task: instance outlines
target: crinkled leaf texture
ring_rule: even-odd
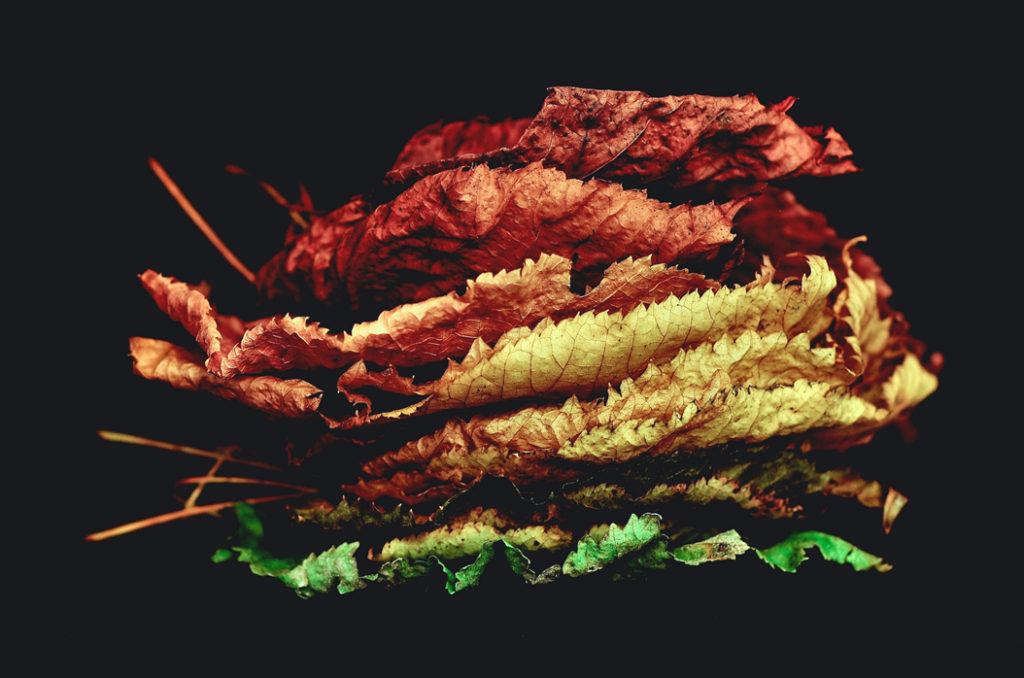
[[[881,558],[866,552],[837,537],[816,531],[810,531],[796,534],[768,549],[755,551],[759,557],[770,565],[787,572],[794,572],[801,563],[807,560],[806,549],[817,547],[826,560],[848,564],[858,571],[874,568],[879,571],[887,571],[893,567],[883,562]]]
[[[522,328],[505,333],[492,348],[478,339],[460,365],[453,364],[437,381],[417,386],[409,380],[401,381],[371,375],[363,365],[356,365],[339,379],[339,390],[347,394],[366,384],[405,395],[423,395],[429,398],[403,410],[367,418],[365,411],[351,421],[338,423],[344,428],[379,419],[472,407],[500,401],[539,397],[547,400],[559,395],[588,398],[601,390],[681,355],[680,350],[703,344],[709,347],[724,337],[741,337],[745,332],[749,343],[757,334],[780,334],[782,354],[786,351],[787,339],[807,333],[807,337],[789,349],[795,354],[765,363],[762,356],[748,360],[748,370],[760,377],[761,385],[771,385],[778,365],[789,378],[812,375],[831,369],[825,364],[835,360],[828,348],[811,352],[809,338],[818,336],[831,321],[824,306],[837,281],[823,260],[813,256],[808,260],[811,270],[799,287],[759,282],[743,287],[668,297],[662,302],[636,307],[629,312],[599,313],[588,312],[559,323],[547,318],[532,328]],[[728,351],[722,363],[735,363],[747,350]],[[704,370],[705,382],[717,368]],[[806,346],[804,356],[795,355],[800,349],[797,344]]]
[[[136,374],[148,379],[165,381],[177,388],[195,391],[207,391],[229,400],[235,400],[271,415],[292,418],[307,418],[315,415],[322,392],[313,385],[298,379],[286,380],[271,376],[249,377],[225,379],[208,372],[202,363],[202,358],[185,349],[163,341],[139,337],[134,337],[129,341]]]
[[[368,476],[345,488],[368,500],[388,495],[409,503],[450,495],[489,473],[525,483],[546,477],[570,479],[574,474],[563,462],[622,463],[642,454],[655,455],[700,449],[735,441],[754,443],[775,437],[809,433],[808,442],[824,448],[862,437],[897,419],[934,390],[938,381],[909,353],[879,388],[863,393],[855,385],[865,361],[855,333],[848,336],[846,346],[811,348],[811,335],[820,333],[835,279],[822,260],[810,259],[811,271],[799,287],[760,281],[744,288],[696,294],[636,309],[628,314],[589,315],[508,335],[493,348],[481,347],[435,382],[417,387],[402,381],[393,388],[431,394],[426,400],[397,412],[355,417],[341,427],[533,396],[570,395],[562,404],[528,404],[510,412],[450,420],[441,430],[374,459],[362,466]],[[876,331],[877,308],[848,310],[844,304],[839,321]],[[601,400],[581,401],[577,395],[594,395],[596,384],[618,382]],[[343,389],[353,386],[352,370],[342,377]],[[358,378],[385,388],[393,386],[363,375]]]
[[[483,274],[466,282],[467,290],[461,295],[456,292],[384,311],[375,321],[357,324],[350,331],[337,336],[315,322],[285,315],[246,323],[235,317],[216,314],[203,290],[149,270],[139,278],[162,310],[190,331],[209,356],[205,367],[220,378],[294,369],[314,370],[343,367],[359,361],[406,367],[467,355],[475,340],[492,343],[514,328],[534,326],[543,319],[565,319],[580,313],[623,311],[694,291],[717,290],[721,285],[698,274],[651,262],[650,256],[635,260],[627,258],[608,267],[597,285],[580,296],[570,290],[571,261],[561,256],[542,254],[536,262],[528,258],[520,269]]]
[[[332,588],[343,594],[362,588],[366,585],[359,577],[355,554],[359,547],[359,542],[341,544],[319,554],[311,554],[297,565],[294,560],[274,557],[259,546],[263,536],[263,526],[254,508],[245,504],[236,504],[235,510],[239,523],[238,545],[233,546],[231,550],[236,551],[240,562],[249,563],[251,571],[258,575],[276,577],[300,596],[306,598],[319,593],[326,593]],[[214,554],[215,562],[222,562],[230,558],[230,552],[223,549]]]
[[[400,184],[450,168],[483,162],[504,165],[539,161],[575,177],[598,176],[609,180],[635,176],[647,181],[664,178],[675,186],[740,179],[761,181],[804,174],[827,176],[855,171],[849,147],[835,129],[800,128],[786,113],[796,100],[793,96],[766,108],[752,95],[741,97],[679,96],[651,97],[642,92],[553,87],[538,114],[513,146],[476,154],[437,156],[437,160],[416,167],[403,163],[388,175],[388,180]]]
[[[414,167],[446,158],[471,154],[480,154],[501,148],[512,146],[518,141],[524,130],[531,124],[532,119],[509,119],[496,123],[490,123],[486,117],[479,117],[469,121],[444,124],[440,122],[429,125],[418,132],[406,143],[391,170],[397,170],[409,167]]]
[[[799,380],[792,385],[765,389],[733,386],[721,370],[693,399],[657,371],[608,393],[605,403],[581,403],[573,398],[563,405],[527,406],[507,415],[478,416],[466,421],[451,419],[442,430],[363,464],[364,478],[343,488],[369,501],[388,495],[411,504],[455,494],[488,474],[506,477],[518,484],[546,480],[570,480],[593,469],[568,466],[564,463],[619,464],[644,454],[653,456],[692,451],[736,441],[757,442],[784,435],[808,434],[807,444],[828,448],[851,437],[858,438],[891,422],[935,388],[934,376],[924,370],[913,356],[909,356],[885,386],[892,395],[892,407],[879,407],[843,389],[835,389],[824,383]]]
[[[275,558],[259,546],[263,536],[263,525],[252,507],[241,504],[235,506],[239,522],[238,544],[218,551],[213,558],[217,563],[231,559],[231,550],[258,575],[276,577],[303,598],[335,589],[344,595],[375,583],[390,587],[429,575],[436,565],[444,574],[449,594],[476,587],[498,552],[503,553],[508,566],[528,584],[550,583],[563,575],[573,579],[614,566],[629,576],[663,568],[672,561],[689,565],[732,560],[751,549],[734,529],[671,549],[666,548],[667,539],[661,532],[661,517],[657,514],[631,515],[625,524],[594,525],[568,552],[562,564],[537,573],[530,568],[531,562],[522,552],[531,548],[519,539],[481,530],[480,523],[466,523],[455,530],[436,530],[414,541],[413,549],[384,548],[377,560],[385,560],[378,572],[360,577],[355,557],[359,542],[343,544],[317,555],[311,554],[297,566],[292,559]],[[872,568],[885,572],[892,566],[836,537],[819,532],[798,533],[768,549],[755,551],[761,559],[790,573],[806,559],[805,548],[818,546],[827,560],[849,564],[857,570]],[[560,535],[549,546],[556,551],[566,551],[572,544]],[[541,538],[559,528],[539,527],[533,532]],[[452,563],[471,555],[472,561],[460,567]]]
[[[238,513],[244,528],[235,549],[255,572],[279,578],[301,594],[437,579],[453,592],[476,586],[494,560],[503,560],[529,584],[603,571],[610,577],[638,576],[650,570],[734,559],[751,548],[730,525],[758,544],[757,532],[728,517],[788,520],[848,497],[878,512],[886,532],[908,498],[836,457],[891,424],[906,426],[909,411],[937,388],[936,376],[922,365],[924,346],[912,338],[875,261],[856,246],[865,238],[841,238],[822,215],[800,205],[793,194],[761,182],[804,175],[827,176],[857,171],[845,141],[832,129],[800,127],[788,114],[793,98],[765,107],[754,97],[667,96],[554,87],[534,119],[438,123],[423,129],[404,147],[386,179],[381,205],[360,197],[332,212],[295,220],[282,251],[260,270],[256,284],[263,297],[324,302],[315,318],[278,315],[249,321],[217,311],[207,290],[149,270],[139,278],[160,309],[194,336],[201,353],[153,339],[131,339],[135,370],[144,377],[234,400],[289,422],[288,454],[322,479],[324,496],[291,509],[299,531],[317,525],[340,531],[339,547],[301,560],[278,559],[261,549],[253,514]],[[829,560],[885,570],[883,561],[825,533],[805,532],[757,554],[773,566],[792,571],[816,545]],[[654,181],[660,196],[685,185],[707,200],[668,205],[633,187]],[[294,371],[325,371],[341,397],[328,399],[313,383],[294,378]],[[296,209],[312,211],[308,195]],[[726,516],[720,524],[697,516]]]
[[[625,526],[610,525],[606,533],[598,539],[591,535],[584,536],[580,541],[575,551],[570,553],[563,564],[563,573],[572,577],[576,577],[594,572],[643,548],[660,536],[660,517],[656,514],[648,514],[638,517],[634,514]]]
[[[842,254],[850,240],[839,237],[836,231],[828,225],[825,215],[807,208],[798,202],[793,192],[772,186],[765,186],[736,216],[733,229],[735,234],[744,241],[744,262],[749,271],[757,271],[765,257],[775,264],[777,280],[801,275],[802,258],[789,256],[794,253],[815,253],[826,258],[831,268],[843,276],[849,266],[845,265]],[[892,291],[881,276],[881,269],[872,256],[860,250],[852,250],[852,268],[862,278],[874,280],[881,300],[889,299]]]
[[[646,193],[603,181],[570,179],[563,172],[534,163],[518,169],[477,167],[465,170],[450,170],[426,177],[391,201],[355,222],[336,223],[333,214],[318,220],[259,273],[257,283],[268,298],[299,289],[309,289],[316,298],[331,305],[347,305],[356,311],[385,308],[446,294],[481,273],[521,268],[527,258],[537,261],[542,254],[554,254],[571,260],[575,271],[594,276],[618,260],[651,256],[654,263],[678,265],[705,260],[733,240],[732,218],[748,198],[717,204],[671,206],[646,197]]]

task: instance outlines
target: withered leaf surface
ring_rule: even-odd
[[[388,561],[400,558],[414,560],[424,558],[428,555],[434,555],[444,560],[450,560],[479,553],[485,544],[503,539],[510,545],[530,551],[543,550],[556,551],[567,548],[573,544],[572,533],[555,526],[531,525],[507,529],[484,522],[466,521],[443,526],[434,530],[390,541],[383,546],[379,554],[371,551],[369,556],[371,560]]]
[[[797,101],[793,96],[766,108],[752,94],[742,97],[680,96],[652,97],[637,91],[617,91],[551,87],[542,108],[514,146],[484,153],[451,157],[418,166],[402,166],[386,175],[389,182],[402,184],[455,167],[484,162],[500,165],[540,162],[563,171],[570,177],[632,178],[647,181],[666,178],[674,187],[738,179],[760,181],[804,174],[827,176],[856,171],[848,145],[834,129],[802,128],[785,113]]]
[[[360,197],[356,197],[341,207],[323,217],[314,217],[308,230],[302,231],[290,230],[285,240],[285,249],[264,265],[257,273],[255,282],[261,295],[268,299],[285,298],[296,301],[308,296],[310,291],[316,299],[330,303],[337,303],[344,298],[343,287],[334,272],[335,264],[335,249],[372,211],[372,206]]]
[[[237,401],[271,415],[292,418],[307,418],[315,415],[322,392],[313,385],[298,379],[285,380],[270,376],[227,379],[217,377],[206,370],[202,363],[202,358],[185,349],[168,342],[140,337],[130,338],[130,348],[136,374],[147,379],[165,381],[177,388],[194,391],[208,391],[222,398]]]
[[[247,323],[234,316],[228,316],[217,313],[208,300],[209,290],[204,286],[191,286],[172,277],[163,276],[150,269],[139,276],[144,287],[160,308],[174,320],[179,321],[196,339],[208,356],[206,366],[208,370],[220,376],[231,376],[220,367],[224,356],[239,342],[246,331],[257,323]]]
[[[674,550],[670,553],[676,561],[685,563],[689,565],[697,565],[707,562],[726,560],[733,560],[747,551],[751,548],[746,544],[734,529],[701,542],[685,545]]]
[[[880,296],[875,278],[864,279],[854,270],[853,257],[853,245],[866,238],[854,238],[844,246],[841,256],[846,275],[843,288],[837,296],[834,312],[838,320],[836,334],[846,345],[847,362],[856,374],[863,374],[872,361],[877,361],[889,346],[891,339],[892,318],[883,318],[880,309]],[[875,380],[869,378],[862,382],[861,388]]]
[[[433,162],[446,158],[471,154],[480,154],[506,147],[514,146],[524,131],[532,122],[531,118],[517,119],[509,119],[491,124],[486,117],[479,117],[469,121],[448,123],[437,122],[422,129],[413,136],[401,151],[391,170],[397,170]]]
[[[326,304],[346,300],[353,309],[388,308],[445,294],[481,273],[519,269],[527,258],[537,261],[542,254],[555,254],[571,260],[575,271],[596,273],[623,258],[651,256],[653,263],[675,265],[706,258],[733,239],[731,219],[747,199],[718,204],[672,206],[647,198],[644,192],[623,189],[620,185],[597,180],[585,181],[567,179],[562,172],[535,164],[516,170],[479,167],[443,172],[427,177],[364,219],[329,229],[317,221],[282,254],[258,278],[285,274],[295,285],[306,284]]]
[[[714,502],[732,502],[756,516],[768,516],[773,518],[790,517],[802,508],[798,505],[791,505],[788,499],[776,497],[773,492],[764,490],[751,483],[741,485],[738,481],[722,476],[713,476],[709,478],[703,477],[691,483],[658,484],[639,497],[633,498],[621,487],[604,483],[594,486],[586,486],[565,495],[568,500],[589,508],[602,509],[619,509],[642,506],[649,510],[677,502],[698,505],[704,505]]]
[[[158,307],[173,319],[179,321],[193,336],[211,359],[238,341],[245,329],[243,322],[238,318],[217,314],[207,299],[208,291],[204,286],[191,286],[174,278],[161,275],[150,269],[139,276],[146,291],[152,296]]]
[[[765,256],[776,266],[776,280],[801,274],[802,258],[786,256],[795,253],[814,253],[825,257],[831,267],[842,277],[849,266],[844,263],[842,253],[850,239],[840,238],[834,229],[828,225],[825,215],[807,208],[799,203],[792,192],[769,185],[761,187],[760,193],[737,213],[734,223],[734,231],[745,243],[745,262],[749,270],[757,272]],[[881,269],[872,257],[858,248],[851,251],[853,269],[863,278],[875,280],[880,300],[888,299],[892,292],[881,276]],[[734,197],[746,194],[740,189]]]
[[[581,402],[572,397],[561,405],[529,405],[511,413],[450,420],[442,430],[364,464],[365,478],[344,488],[369,501],[387,495],[411,504],[453,495],[487,475],[506,477],[517,483],[573,479],[581,470],[566,466],[564,462],[595,464],[622,463],[643,454],[655,455],[704,449],[734,441],[756,442],[779,436],[810,433],[809,441],[826,448],[846,440],[862,439],[894,420],[933,391],[937,380],[911,354],[883,387],[884,396],[874,403],[853,394],[844,386],[801,378],[789,385],[762,387],[733,384],[725,370],[718,370],[704,386],[684,369],[671,373],[653,366],[640,377],[609,390],[605,402]]]
[[[586,313],[557,323],[546,318],[533,328],[518,328],[503,335],[492,347],[477,339],[461,364],[453,363],[439,380],[416,386],[409,380],[395,380],[390,373],[376,374],[359,362],[339,378],[338,389],[353,399],[361,387],[370,386],[400,394],[429,396],[426,400],[398,411],[370,416],[366,410],[333,426],[345,428],[412,414],[426,414],[447,409],[473,407],[505,400],[533,397],[549,398],[572,395],[584,398],[676,356],[683,347],[715,341],[726,335],[738,336],[749,329],[767,334],[783,332],[783,339],[807,332],[812,336],[820,334],[831,321],[825,305],[836,284],[836,277],[820,257],[809,257],[810,272],[799,287],[757,281],[745,287],[674,296],[646,307],[640,305],[627,313]]]
[[[838,452],[868,442],[883,425],[907,427],[910,410],[937,387],[936,376],[922,365],[924,345],[910,337],[906,320],[887,303],[890,292],[876,263],[829,227],[823,216],[763,181],[805,175],[825,176],[856,171],[847,142],[831,128],[802,128],[786,114],[795,98],[766,107],[753,97],[666,96],[558,87],[533,120],[474,121],[428,125],[406,144],[386,179],[379,207],[358,196],[333,213],[314,216],[308,194],[295,206],[264,185],[293,216],[282,251],[256,276],[264,297],[315,298],[340,311],[316,320],[345,323],[336,335],[310,318],[280,315],[250,322],[216,312],[206,289],[149,271],[139,277],[159,307],[194,337],[206,357],[160,340],[131,339],[136,373],[183,389],[207,391],[278,417],[312,420],[285,426],[286,452],[323,495],[291,507],[297,534],[320,526],[336,529],[344,542],[316,557],[280,559],[260,547],[261,523],[249,509],[239,510],[239,559],[306,594],[392,585],[442,570],[450,593],[477,585],[490,561],[503,559],[524,582],[541,583],[607,568],[611,578],[642,576],[670,565],[732,559],[759,543],[756,522],[820,514],[845,498],[875,509],[885,532],[908,499],[896,489],[861,474]],[[816,545],[828,559],[887,570],[882,560],[826,533],[804,532],[757,554],[777,567],[792,571]],[[688,185],[726,202],[671,206],[634,187],[647,182],[660,192]],[[328,369],[343,399],[327,398],[311,383],[268,373]],[[355,543],[340,534],[357,531],[380,567],[375,574],[359,576]],[[549,562],[567,551],[563,562],[534,573],[528,555]],[[726,523],[731,515],[743,521],[743,538]]]
[[[202,292],[148,270],[141,278],[162,309],[190,330],[209,355],[207,369],[221,377],[295,369],[311,370],[343,367],[363,359],[380,365],[415,366],[449,358],[465,356],[476,339],[492,343],[503,334],[517,327],[531,327],[544,318],[564,319],[586,311],[633,310],[638,304],[660,302],[672,295],[681,296],[689,292],[719,289],[719,284],[700,275],[650,262],[650,257],[611,264],[598,286],[579,296],[570,290],[571,261],[557,255],[542,255],[536,263],[528,259],[519,270],[484,273],[467,283],[466,293],[454,293],[384,311],[376,321],[358,324],[345,334],[333,335],[325,328],[306,319],[286,316],[243,324],[240,320],[215,314]],[[219,327],[228,325],[223,337]]]

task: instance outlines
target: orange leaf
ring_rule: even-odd
[[[133,336],[129,342],[135,373],[147,379],[165,381],[176,388],[194,391],[207,391],[227,400],[235,400],[271,415],[292,418],[306,418],[314,416],[319,404],[322,392],[313,385],[298,379],[284,380],[274,377],[247,377],[232,379],[224,379],[209,373],[201,363],[201,358],[182,348],[164,341]]]

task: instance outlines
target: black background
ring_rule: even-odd
[[[49,375],[32,411],[48,415],[20,444],[33,451],[26,472],[47,479],[29,493],[47,524],[33,529],[32,555],[67,553],[40,589],[48,637],[79,644],[85,657],[100,661],[155,649],[186,663],[195,649],[215,646],[225,662],[321,646],[353,653],[375,640],[400,648],[432,643],[456,654],[474,646],[530,664],[533,649],[551,643],[568,657],[599,652],[690,658],[770,640],[778,644],[761,662],[812,651],[845,657],[851,662],[884,646],[903,652],[947,630],[947,615],[976,585],[934,557],[936,542],[972,529],[948,501],[967,436],[957,415],[978,405],[966,378],[963,327],[949,315],[963,282],[950,273],[965,244],[944,235],[950,222],[970,228],[962,171],[967,151],[943,146],[951,109],[964,91],[966,68],[943,43],[919,32],[912,21],[845,17],[841,24],[729,27],[725,16],[695,21],[682,12],[585,26],[570,17],[508,17],[502,26],[476,26],[428,13],[397,23],[395,17],[324,19],[305,16],[145,16],[116,31],[101,17],[66,18],[68,40],[38,52],[54,77],[27,81],[38,105],[28,127],[41,141],[28,175],[68,200],[46,202],[32,242],[59,258],[40,285],[47,360],[30,362],[31,373]],[[834,125],[854,149],[862,174],[790,183],[802,203],[825,213],[842,236],[865,235],[917,337],[948,358],[938,391],[914,413],[921,437],[907,448],[892,437],[882,440],[888,477],[912,498],[890,536],[883,535],[876,514],[852,527],[864,546],[897,565],[890,574],[856,573],[813,557],[795,576],[770,570],[754,558],[693,569],[679,567],[647,582],[567,581],[535,588],[500,585],[457,595],[366,592],[301,601],[274,580],[249,575],[244,565],[208,562],[228,528],[203,516],[92,545],[83,535],[174,508],[173,480],[205,472],[207,462],[100,441],[94,431],[105,428],[206,448],[238,442],[258,447],[264,436],[261,420],[208,396],[178,392],[132,375],[126,338],[140,334],[188,344],[188,336],[154,306],[135,278],[148,267],[190,282],[209,281],[221,311],[257,318],[255,292],[216,253],[149,172],[146,158],[157,158],[230,247],[254,270],[279,249],[288,218],[252,181],[223,172],[224,164],[239,165],[295,199],[300,181],[326,210],[375,185],[411,134],[432,121],[533,116],[551,85],[643,90],[651,94],[756,94],[765,104],[793,94],[801,99],[789,112],[801,125]],[[413,668],[416,658],[388,658]]]

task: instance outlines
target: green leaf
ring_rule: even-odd
[[[559,577],[563,571],[560,565],[554,565],[545,569],[539,575],[530,568],[531,561],[521,550],[503,539],[505,558],[512,571],[523,578],[526,582],[532,585],[550,583]]]
[[[359,546],[358,542],[348,543],[333,547],[319,555],[311,554],[303,561],[297,564],[295,559],[275,557],[260,546],[264,532],[262,523],[254,507],[244,504],[235,504],[235,512],[239,522],[237,539],[238,545],[231,548],[238,553],[238,561],[248,563],[252,572],[258,575],[275,577],[291,588],[301,597],[307,598],[317,593],[327,592],[338,581],[337,589],[341,593],[347,593],[365,586],[358,573],[358,568],[354,555]],[[219,549],[213,556],[214,562],[223,562],[232,556],[226,549]]]
[[[638,551],[654,540],[660,537],[660,523],[661,517],[657,514],[647,513],[638,518],[634,513],[624,527],[613,524],[609,526],[608,532],[599,540],[590,535],[584,536],[579,542],[576,550],[570,553],[563,564],[563,574],[576,577],[599,570],[631,553]]]
[[[305,598],[318,593],[327,593],[337,580],[337,589],[342,595],[365,587],[366,583],[360,579],[354,553],[359,547],[358,541],[333,547],[318,555],[311,554],[298,566],[277,576],[283,583],[296,590],[297,594]]]
[[[272,576],[277,577],[289,571],[298,565],[296,560],[291,558],[277,558],[264,549],[260,548],[233,547],[233,550],[238,552],[238,561],[249,564],[252,572],[261,576]]]
[[[626,557],[623,570],[626,576],[621,576],[617,573],[613,575],[612,579],[627,578],[632,578],[652,570],[661,570],[666,568],[668,563],[671,559],[665,540],[658,539],[639,551]]]
[[[495,551],[499,549],[503,550],[506,561],[513,572],[522,577],[525,582],[532,585],[549,583],[562,574],[562,568],[557,565],[547,568],[538,575],[530,567],[530,561],[521,550],[507,540],[501,540],[484,544],[474,561],[468,565],[454,571],[436,556],[431,556],[432,560],[440,565],[448,578],[446,589],[452,594],[478,585],[487,566],[495,558]]]
[[[763,550],[754,549],[759,557],[773,567],[777,567],[787,572],[794,572],[801,563],[807,560],[806,548],[818,547],[825,559],[842,564],[850,564],[858,571],[874,568],[879,571],[887,571],[893,567],[883,562],[881,558],[866,552],[837,537],[816,531],[809,531],[795,534],[771,548]]]
[[[210,559],[215,563],[221,563],[233,559],[236,554],[231,549],[223,548],[219,548]]]
[[[734,529],[672,550],[660,529],[661,517],[657,514],[632,515],[624,526],[604,524],[594,526],[581,538],[562,564],[549,567],[538,574],[530,568],[531,560],[523,553],[519,530],[512,530],[503,538],[479,541],[474,548],[472,562],[457,568],[450,566],[452,561],[467,554],[464,550],[452,549],[448,541],[434,539],[421,558],[396,558],[382,564],[378,572],[360,577],[355,556],[359,542],[337,545],[318,555],[311,554],[299,564],[293,559],[275,557],[260,546],[264,528],[255,510],[246,504],[235,507],[239,518],[238,545],[232,547],[240,562],[247,562],[254,574],[276,577],[304,598],[336,588],[342,594],[364,588],[371,582],[387,588],[429,575],[436,562],[445,574],[447,591],[452,594],[478,586],[486,569],[500,550],[511,570],[529,584],[550,583],[563,574],[576,577],[596,571],[614,563],[621,564],[613,578],[634,576],[647,571],[665,569],[672,561],[692,565],[733,559],[751,549]],[[768,549],[755,551],[761,559],[791,573],[806,559],[806,548],[818,547],[827,560],[851,564],[857,571],[872,568],[884,571],[892,568],[878,557],[860,550],[842,539],[819,532],[805,532],[796,534]],[[214,562],[223,562],[233,555],[228,549],[219,549],[213,556]]]
[[[416,560],[409,560],[400,558],[383,564],[378,572],[363,576],[364,581],[380,583],[387,588],[400,585],[411,579],[422,577],[428,575],[434,566],[430,561]]]
[[[730,530],[703,541],[682,546],[671,551],[670,555],[675,560],[690,565],[698,565],[705,562],[728,560],[733,560],[751,548],[746,544],[735,530]]]
[[[494,541],[483,545],[473,563],[456,570],[450,569],[445,563],[435,556],[430,557],[440,565],[448,578],[446,586],[448,592],[453,594],[465,589],[477,586],[486,567],[494,557]]]

